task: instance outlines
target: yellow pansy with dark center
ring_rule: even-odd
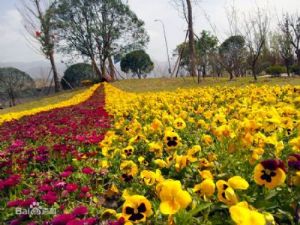
[[[178,129],[184,129],[186,126],[186,124],[184,120],[180,118],[179,118],[175,120],[174,123],[173,122],[175,128]]]
[[[134,221],[140,220],[144,218],[144,216],[145,215],[141,214],[146,212],[146,207],[144,203],[142,203],[137,209],[135,214],[135,212],[134,208],[129,207],[129,206],[125,208],[125,210],[126,214],[130,215],[129,220]]]
[[[178,134],[174,132],[170,131],[168,131],[165,133],[164,140],[168,148],[173,148],[177,147],[180,141],[180,138]]]
[[[133,178],[138,172],[138,167],[133,161],[129,160],[127,160],[123,161],[120,165],[120,170],[121,170],[123,174],[122,175],[122,179],[127,182],[131,181]]]
[[[134,148],[131,146],[127,146],[127,147],[123,149],[123,154],[128,157],[132,155],[134,151]]]
[[[218,190],[218,200],[228,205],[233,205],[237,203],[238,201],[238,197],[236,194],[234,190],[238,189],[239,190],[244,190],[248,189],[249,185],[247,181],[241,177],[239,176],[235,176],[233,177],[229,178],[227,182],[223,180],[221,180],[217,181],[216,185]]]
[[[281,160],[275,159],[271,159],[263,161],[256,166],[254,170],[254,179],[257,184],[266,186],[267,188],[272,189],[284,183],[286,178],[285,169],[286,171],[284,164]]]
[[[167,145],[170,147],[176,147],[177,145],[177,140],[178,140],[176,136],[174,137],[167,137]]]
[[[123,203],[122,213],[126,221],[130,221],[134,223],[138,223],[146,221],[146,218],[150,216],[152,213],[151,205],[149,201],[143,196],[139,195],[134,195],[132,196],[127,196],[126,195],[124,205]]]

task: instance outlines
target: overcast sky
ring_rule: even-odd
[[[150,36],[150,42],[147,51],[153,59],[160,61],[166,61],[166,54],[162,28],[162,24],[153,21],[158,18],[163,21],[166,27],[167,37],[169,45],[169,51],[171,55],[177,45],[184,40],[186,27],[186,23],[175,8],[170,4],[171,0],[128,0],[131,7],[141,19],[145,21],[146,28]],[[0,62],[11,62],[15,61],[24,62],[29,62],[43,59],[43,57],[34,52],[24,38],[25,33],[22,26],[22,19],[16,8],[17,0],[0,0]],[[212,24],[217,28],[215,31],[221,39],[225,37],[228,30],[228,25],[226,17],[226,9],[232,4],[232,0],[202,0],[198,6],[195,6],[194,13],[195,20],[194,23],[196,33],[200,33],[201,29],[212,30],[211,26],[207,19],[208,16]],[[295,13],[298,9],[300,12],[300,0],[235,0],[235,5],[238,10],[245,12],[251,12],[258,5],[267,8],[271,11],[280,13],[284,11],[289,11]],[[275,13],[272,18],[277,21]]]

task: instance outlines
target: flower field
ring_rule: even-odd
[[[210,225],[227,224],[250,225],[300,224],[300,86],[266,86],[258,87],[253,85],[241,88],[231,87],[208,87],[188,89],[179,89],[175,92],[153,92],[136,94],[123,91],[109,84],[105,84],[103,89],[98,87],[87,91],[88,100],[62,108],[56,108],[46,112],[28,114],[20,119],[2,123],[0,127],[0,172],[0,220],[7,224],[91,225],[95,224],[118,225],[143,224],[165,225],[205,224]],[[56,215],[45,214],[41,215],[31,214],[16,215],[16,208],[27,209],[35,202],[43,208],[55,208]]]

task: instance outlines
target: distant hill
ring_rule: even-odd
[[[47,79],[48,76],[51,68],[49,62],[45,61],[36,61],[32,62],[6,62],[4,63],[0,62],[0,67],[14,67],[19,69],[27,73],[34,79]],[[65,64],[58,62],[57,63],[57,69],[60,76],[61,77],[62,77],[65,70],[67,68]]]

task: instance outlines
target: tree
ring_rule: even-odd
[[[141,79],[143,74],[145,79],[146,75],[146,74],[152,71],[154,67],[154,65],[150,58],[150,56],[143,50],[137,50],[127,54],[122,58],[121,63],[121,70],[126,73],[130,72],[130,70],[133,74],[133,76],[138,76],[139,79]]]
[[[189,56],[189,67],[190,75],[192,76],[196,76],[196,57],[195,42],[193,24],[193,13],[192,0],[173,0],[182,10],[183,14],[188,25],[188,40],[189,38],[188,44],[189,52],[188,50]]]
[[[15,106],[16,104],[16,99],[19,93],[30,88],[34,88],[35,86],[34,80],[27,74],[26,73],[15,68],[8,67],[6,68],[0,68],[0,91],[4,93],[8,96],[10,104],[10,106]]]
[[[203,30],[200,37],[198,37],[195,41],[196,53],[195,58],[196,56],[196,68],[198,71],[198,76],[203,75],[204,78],[207,74],[207,67],[210,65],[208,64],[213,62],[211,59],[213,54],[216,52],[218,41],[217,36],[216,38],[213,34],[212,36],[208,31]],[[189,71],[190,71],[190,65],[189,58],[190,58],[189,54],[189,50],[188,43],[183,43],[179,45],[178,45],[175,51],[175,54],[181,55],[180,67],[182,67]]]
[[[248,49],[249,59],[248,59],[252,73],[253,76],[256,81],[258,72],[257,67],[259,60],[261,54],[263,50],[266,43],[268,30],[269,28],[269,19],[267,15],[262,13],[261,11],[258,7],[257,11],[247,18],[245,18],[244,23],[245,23],[244,28],[244,35],[246,43],[246,45]]]
[[[41,46],[40,51],[51,63],[51,68],[53,73],[53,77],[55,88],[55,92],[59,92],[60,86],[59,78],[55,62],[54,53],[55,45],[57,41],[55,34],[55,29],[56,31],[54,19],[55,15],[55,0],[23,0],[23,7],[18,10],[22,16],[24,21],[24,27],[34,40],[38,42]]]
[[[223,65],[224,69],[228,72],[230,76],[230,80],[231,80],[236,76],[240,74],[240,70],[244,63],[245,59],[245,40],[243,36],[239,35],[235,35],[230,37],[223,42],[219,48],[220,60],[219,62]]]
[[[212,54],[214,54],[217,48],[218,42],[218,40],[216,36],[212,35],[207,31],[203,30],[201,33],[201,35],[196,42],[195,46],[196,46],[197,64],[200,65],[200,69],[203,76],[204,78],[207,74],[207,67],[209,63],[209,58],[210,58]],[[199,71],[198,74],[199,76]]]
[[[61,0],[57,5],[57,21],[59,25],[60,35],[62,41],[60,47],[61,51],[68,53],[78,53],[83,56],[89,58],[100,80],[106,76],[106,62],[109,61],[110,70],[114,69],[112,57],[116,54],[123,54],[129,51],[143,47],[150,40],[144,28],[144,22],[139,19],[134,12],[130,10],[129,6],[120,0],[91,0],[87,1],[83,0]],[[112,74],[112,79],[114,79],[114,74]],[[101,66],[99,70],[98,64]]]
[[[289,16],[287,15],[285,20],[288,20],[289,25],[291,28],[290,32],[291,38],[291,44],[293,45],[297,59],[298,64],[300,67],[300,16],[298,15]]]
[[[66,70],[63,77],[61,81],[62,87],[65,89],[69,89],[72,87],[80,87],[81,85],[81,81],[86,80],[95,80],[97,77],[94,70],[93,69],[92,65],[84,63],[79,63],[71,66]]]
[[[277,36],[277,40],[279,48],[280,56],[282,57],[288,76],[290,76],[290,68],[293,64],[294,59],[293,48],[293,40],[290,29],[290,22],[288,18],[286,16],[283,23],[279,25],[280,30],[280,34]]]

